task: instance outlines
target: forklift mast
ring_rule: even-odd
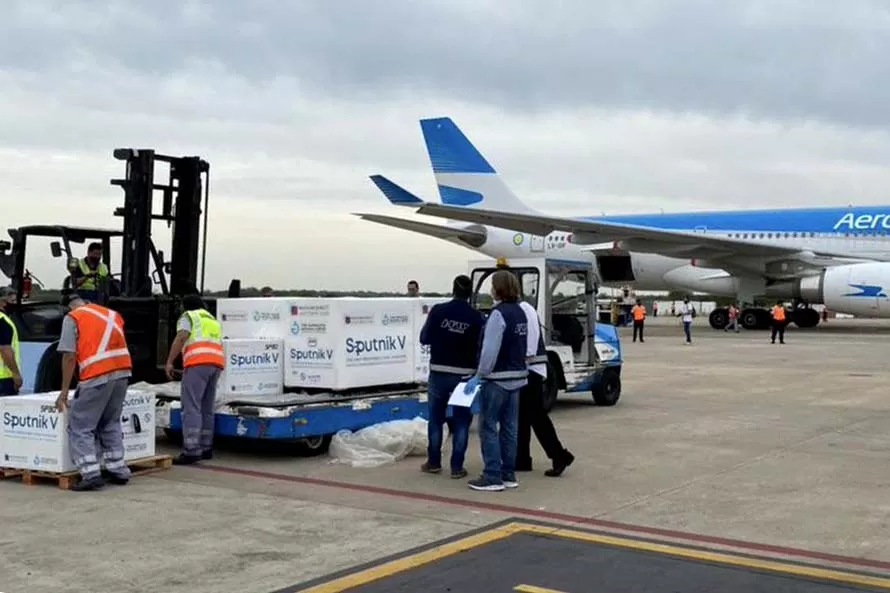
[[[125,179],[112,179],[110,184],[120,186],[124,191],[124,206],[115,210],[115,215],[123,217],[123,250],[121,262],[121,297],[151,297],[153,284],[151,276],[152,220],[166,221],[172,228],[170,259],[158,273],[169,272],[169,293],[176,296],[204,291],[207,226],[207,208],[209,200],[209,163],[196,156],[175,157],[159,154],[152,150],[114,149],[114,158],[127,162]],[[168,163],[169,176],[165,183],[156,181],[156,162]],[[200,290],[198,284],[198,257],[201,244],[201,221],[204,216],[203,251],[201,255]],[[159,213],[154,212],[154,191],[162,192],[161,208]]]

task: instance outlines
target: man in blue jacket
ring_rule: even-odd
[[[441,470],[441,452],[443,437],[443,426],[447,421],[452,437],[451,478],[458,479],[468,476],[464,466],[472,414],[469,408],[453,406],[450,418],[446,418],[449,398],[462,378],[475,372],[480,335],[485,321],[484,316],[468,303],[472,293],[472,281],[467,275],[460,275],[453,280],[453,300],[435,305],[430,311],[420,335],[421,344],[430,348],[430,370],[428,380],[428,402],[429,410],[428,433],[428,459],[421,467],[422,472],[438,474]]]
[[[481,386],[477,398],[481,398],[481,420],[479,429],[484,468],[483,475],[469,482],[469,488],[482,491],[500,491],[518,486],[515,471],[518,437],[519,392],[527,383],[528,369],[526,358],[528,323],[525,313],[519,304],[521,288],[517,277],[511,271],[499,270],[492,275],[492,294],[495,304],[485,325],[478,369],[466,385],[467,394]]]

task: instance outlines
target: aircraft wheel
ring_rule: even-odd
[[[711,312],[709,316],[709,321],[710,325],[713,329],[720,330],[725,329],[729,322],[728,309],[724,308],[717,308]]]

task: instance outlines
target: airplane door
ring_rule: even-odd
[[[530,242],[530,251],[533,253],[543,253],[545,249],[545,242],[544,237],[540,236],[532,235]]]

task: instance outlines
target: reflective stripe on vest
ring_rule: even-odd
[[[528,371],[526,368],[525,370],[492,372],[484,377],[484,379],[493,380],[499,380],[520,379],[528,377]]]
[[[434,364],[430,364],[429,369],[430,371],[451,374],[466,375],[475,373],[475,368],[466,368],[446,365]]]
[[[541,364],[545,364],[549,362],[543,337],[543,328],[538,321],[539,333],[536,355],[526,358],[528,365]]]
[[[13,351],[16,364],[19,370],[21,371],[21,360],[18,333],[17,328],[13,321],[4,313],[0,311],[0,323],[6,323],[12,328],[12,336],[11,347]],[[12,379],[14,375],[12,369],[6,366],[6,365],[1,356],[0,359],[0,380],[5,379]]]
[[[78,333],[77,346],[77,358],[80,382],[114,372],[132,369],[132,362],[124,334],[122,317],[116,312],[94,304],[89,304],[73,310],[69,314],[76,324]]]
[[[225,357],[221,333],[221,324],[207,311],[202,309],[184,312],[191,322],[191,331],[183,350],[183,368],[202,365],[212,365],[224,369],[225,363]]]
[[[84,282],[79,287],[80,289],[85,290],[96,291],[98,288],[98,284],[97,280],[106,278],[108,275],[108,270],[104,262],[100,262],[95,272],[96,276],[91,276],[94,272],[89,266],[84,258],[79,260],[79,267],[85,278]]]

